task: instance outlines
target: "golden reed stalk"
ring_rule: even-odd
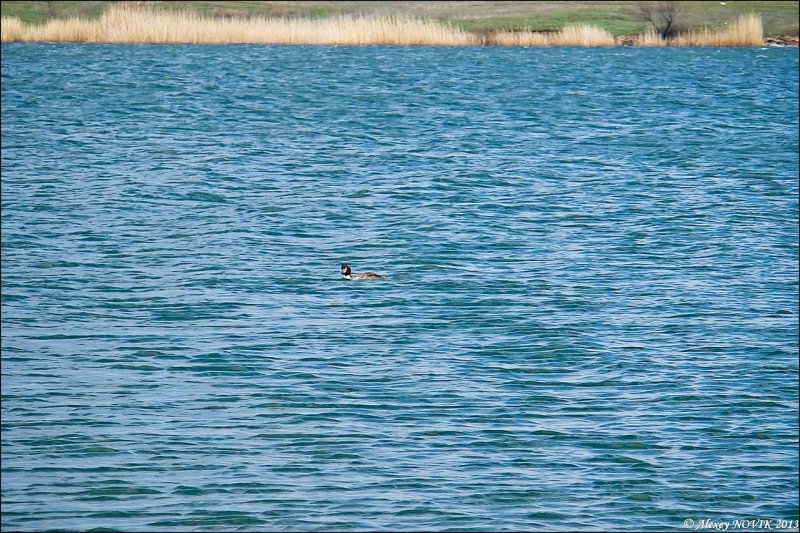
[[[734,22],[721,29],[713,29],[705,28],[701,30],[691,30],[668,40],[661,39],[659,35],[651,30],[645,34],[639,35],[635,42],[636,46],[673,46],[696,47],[743,47],[764,46],[764,41],[762,20],[760,15],[751,13],[742,15]]]
[[[98,20],[90,21],[74,18],[50,21],[40,26],[24,26],[16,19],[2,18],[2,42],[25,41],[131,43],[195,43],[216,44],[239,43],[272,44],[353,45],[433,45],[456,46],[480,44],[480,40],[476,35],[435,22],[400,16],[338,16],[320,20],[276,18],[224,19],[205,18],[189,12],[158,11],[122,4],[111,6]]]
[[[664,47],[669,45],[669,41],[661,38],[660,34],[650,28],[649,30],[644,33],[639,35],[634,41],[635,46],[648,47]]]
[[[492,44],[504,46],[582,46],[586,47],[607,46],[612,46],[616,44],[613,35],[602,29],[589,25],[584,24],[565,27],[561,31],[552,33],[534,32],[520,32],[500,31],[489,37],[487,44]]]
[[[226,44],[231,43],[325,45],[415,45],[448,46],[492,45],[507,46],[574,46],[593,47],[618,45],[620,41],[603,29],[584,24],[568,26],[558,32],[500,31],[484,37],[434,21],[402,16],[337,16],[318,20],[295,18],[262,17],[235,19],[206,18],[191,12],[159,11],[126,3],[111,5],[97,21],[75,18],[51,20],[42,25],[24,25],[18,18],[2,18],[1,42],[31,42],[180,43]],[[652,31],[638,36],[633,42],[637,46],[758,46],[764,45],[761,16],[749,13],[723,29],[691,31],[666,41]]]
[[[738,20],[721,30],[704,29],[699,31],[692,31],[678,36],[675,40],[675,45],[680,46],[738,47],[761,46],[764,42],[761,16],[756,14],[741,15]]]

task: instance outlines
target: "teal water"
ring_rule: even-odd
[[[798,55],[797,49],[554,49],[3,44],[2,49],[2,530],[485,530],[684,530],[684,520],[798,519]],[[341,280],[338,267],[343,262],[389,276],[373,283]]]

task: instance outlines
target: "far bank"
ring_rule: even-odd
[[[638,35],[618,36],[600,27],[586,23],[568,23],[556,31],[539,31],[503,29],[479,32],[470,31],[436,20],[397,15],[340,15],[324,18],[270,17],[229,18],[204,16],[190,11],[158,10],[148,5],[122,3],[110,6],[98,19],[77,18],[53,19],[41,24],[29,24],[16,17],[2,17],[2,42],[154,43],[227,44],[240,43],[263,44],[313,45],[502,46],[668,46],[700,46],[723,47],[748,46],[796,46],[798,39],[789,37],[764,37],[762,17],[756,13],[744,14],[720,27],[704,27],[663,36],[653,26]]]

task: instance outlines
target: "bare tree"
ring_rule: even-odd
[[[638,14],[641,19],[652,25],[653,29],[660,34],[662,39],[666,39],[672,36],[676,30],[676,22],[680,15],[681,9],[681,3],[678,1],[661,1],[659,2],[643,3],[639,4]]]

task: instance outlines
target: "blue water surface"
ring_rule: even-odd
[[[226,531],[230,530],[361,531],[685,530],[687,520],[798,520],[798,51],[786,49],[489,48],[2,44],[2,530]],[[389,276],[374,282],[341,280],[340,263]]]

